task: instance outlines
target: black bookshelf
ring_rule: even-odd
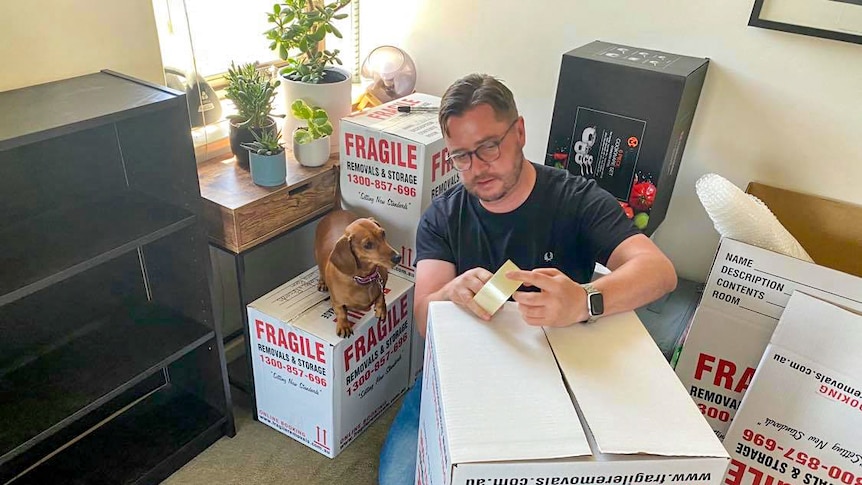
[[[145,398],[117,417],[51,458],[35,471],[25,475],[13,483],[41,485],[48,483],[56,483],[57,477],[64,477],[63,483],[94,485],[98,484],[111,485],[126,483],[156,483],[170,475],[174,466],[169,462],[179,449],[193,456],[201,451],[203,443],[220,434],[218,428],[224,425],[225,416],[194,396],[171,385],[166,385]],[[92,450],[102,450],[97,455]]]
[[[0,465],[14,458],[38,442],[125,391],[148,376],[159,371],[183,355],[213,338],[214,332],[201,324],[156,308],[140,308],[103,318],[92,331],[58,348],[44,354],[5,375],[2,379],[3,387],[0,391],[0,422],[7,423],[0,431]]]
[[[0,484],[51,483],[61,476],[64,483],[158,483],[220,437],[235,434],[221,335],[212,318],[210,267],[185,94],[107,71],[61,81],[0,93],[0,219],[0,423]]]
[[[4,305],[143,245],[195,223],[194,214],[182,209],[130,191],[123,194],[81,205],[50,211],[17,224],[12,224],[0,232],[0,266],[5,269],[0,275],[0,305]]]

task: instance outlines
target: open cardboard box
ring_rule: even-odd
[[[859,256],[862,251],[862,206],[771,186],[752,181],[747,187],[746,192],[759,198],[767,205],[781,223],[799,242],[817,264],[857,276],[862,277],[862,260]]]
[[[417,483],[477,485],[551,485],[590,483],[664,483],[719,484],[728,462],[728,456],[634,312],[608,317],[595,324],[545,330],[525,324],[514,303],[508,301],[488,323],[449,302],[431,302],[429,309],[429,330],[426,345],[417,463]]]
[[[858,257],[862,249],[862,225],[853,222],[862,216],[862,207],[752,182],[746,190],[762,200],[806,249],[817,264],[796,259],[734,240],[724,238],[719,244],[700,304],[691,323],[675,367],[678,376],[704,414],[718,437],[723,440],[791,294],[798,289],[820,298],[831,298],[837,303],[852,308],[862,304],[862,265]]]

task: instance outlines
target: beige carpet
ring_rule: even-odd
[[[163,482],[166,485],[205,484],[289,484],[300,483],[304,485],[331,484],[377,484],[379,453],[390,425],[400,407],[401,399],[397,401],[374,423],[334,459],[328,458],[271,428],[252,419],[249,396],[232,387],[237,431],[235,438],[224,437]]]

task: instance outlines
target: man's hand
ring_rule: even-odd
[[[518,304],[518,308],[524,319],[529,325],[556,327],[563,327],[589,319],[586,301],[586,291],[577,283],[560,271],[554,268],[540,268],[530,271],[520,270],[507,272],[506,276],[513,280],[520,281],[526,285],[538,287],[541,292],[530,292],[516,291],[513,298]]]
[[[444,291],[449,300],[472,311],[476,315],[484,320],[489,320],[491,315],[476,303],[473,299],[475,295],[493,275],[491,272],[483,268],[473,268],[460,275],[450,282],[444,287]]]

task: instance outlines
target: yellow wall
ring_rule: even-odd
[[[540,162],[544,160],[561,57],[565,51],[597,39],[712,59],[667,218],[653,238],[670,257],[683,277],[703,279],[711,264],[718,237],[694,192],[694,181],[707,172],[717,172],[744,189],[750,179],[862,204],[862,145],[859,134],[862,124],[862,46],[746,26],[754,0],[665,0],[644,2],[639,0],[470,0],[378,0],[362,3],[363,51],[387,42],[403,47],[415,59],[419,75],[418,90],[440,95],[455,78],[474,71],[487,72],[503,78],[512,89],[527,124],[527,158]]]
[[[164,83],[161,61],[151,0],[72,0],[10,1],[0,2],[0,78],[0,91],[42,83],[106,69],[110,69],[153,82]]]

